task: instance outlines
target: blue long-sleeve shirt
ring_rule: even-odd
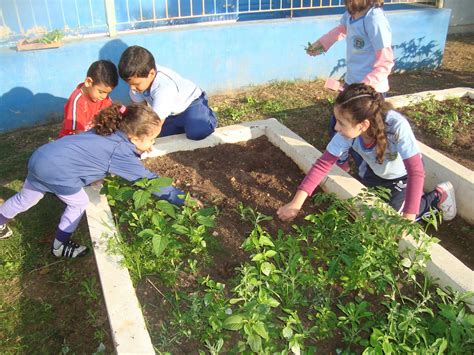
[[[108,136],[103,136],[96,134],[94,129],[82,134],[67,136],[42,146],[35,151],[28,162],[28,181],[35,187],[40,190],[62,195],[74,194],[86,185],[101,179],[110,174],[119,176],[129,181],[133,181],[143,178],[157,178],[158,176],[144,167],[140,160],[134,144],[130,142],[125,133],[118,131]],[[162,188],[159,193],[154,193],[157,197],[167,200],[172,203],[181,205],[184,201],[177,196],[185,193],[173,186]]]

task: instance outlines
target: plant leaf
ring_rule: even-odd
[[[116,193],[114,198],[120,201],[125,201],[130,199],[133,197],[135,190],[130,187],[121,187]]]
[[[243,322],[244,319],[242,315],[234,314],[236,315],[232,315],[224,320],[223,325],[222,325],[224,329],[235,331],[235,330],[239,330],[242,328]]]
[[[155,232],[151,229],[145,229],[141,231],[138,234],[139,237],[143,237],[148,238],[146,237],[151,237],[155,236]]]
[[[134,192],[133,197],[134,201],[134,205],[135,209],[139,209],[145,205],[147,203],[151,196],[151,193],[148,191],[142,190],[138,190]]]
[[[154,251],[156,256],[160,256],[163,252],[168,244],[169,240],[167,236],[166,235],[160,236],[162,235],[155,235],[152,240]]]
[[[412,264],[411,260],[409,258],[405,258],[401,261],[401,265],[406,268],[410,268]]]
[[[261,272],[268,277],[271,273],[275,268],[276,267],[272,264],[268,262],[263,262],[260,267]]]
[[[290,327],[286,326],[287,327],[283,328],[282,334],[284,338],[288,339],[292,337],[293,333],[293,331]]]
[[[214,219],[214,218],[210,216],[206,216],[198,215],[196,219],[199,224],[207,227],[211,227],[211,228],[215,226]]]
[[[150,191],[155,192],[160,192],[162,187],[164,187],[171,186],[173,181],[174,180],[168,177],[157,177],[159,178],[152,179],[149,183],[149,187]]]
[[[156,203],[156,207],[160,210],[167,214],[169,216],[173,218],[176,218],[175,209],[173,205],[169,202],[165,200],[158,200]]]
[[[265,252],[265,257],[270,258],[276,255],[277,253],[277,252],[273,250],[269,250]]]
[[[264,235],[261,235],[259,239],[259,244],[263,246],[264,245],[274,247],[274,243],[272,242],[270,238]]]
[[[207,208],[201,208],[201,209],[197,211],[197,214],[201,216],[206,216],[206,217],[214,215],[215,211],[215,209],[211,207]]]
[[[261,340],[262,338],[258,335],[254,334],[250,334],[247,339],[247,343],[248,343],[252,351],[256,353],[260,351],[262,346],[262,342]]]
[[[189,228],[185,226],[178,224],[173,224],[172,227],[175,232],[181,235],[187,235],[189,232]]]

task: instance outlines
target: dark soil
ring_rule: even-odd
[[[291,224],[281,222],[276,216],[276,210],[281,206],[290,201],[298,185],[305,176],[290,158],[263,137],[251,141],[235,144],[223,144],[210,148],[200,149],[190,152],[178,152],[157,158],[147,159],[144,164],[151,170],[161,175],[173,178],[176,185],[185,191],[190,193],[206,205],[218,207],[219,212],[215,230],[224,248],[221,255],[223,265],[214,277],[221,281],[226,279],[230,276],[228,270],[233,274],[233,269],[247,259],[247,255],[239,248],[252,228],[251,224],[243,223],[238,212],[239,202],[245,207],[250,207],[261,213],[274,217],[271,221],[261,223],[271,233],[275,233],[279,229],[291,231]],[[311,204],[307,203],[295,223],[303,223],[305,215],[313,212]]]
[[[235,268],[247,260],[249,256],[239,247],[252,229],[251,224],[242,221],[238,212],[239,203],[270,216],[274,216],[273,220],[260,223],[264,228],[274,235],[279,228],[291,233],[291,224],[281,222],[276,216],[276,209],[289,201],[304,176],[295,163],[264,137],[243,143],[219,145],[211,148],[200,149],[190,152],[179,152],[156,158],[147,159],[145,163],[148,168],[164,176],[172,177],[177,186],[192,194],[206,205],[217,206],[219,211],[216,221],[216,231],[220,246],[218,253],[214,258],[212,269],[203,271],[208,273],[217,281],[227,284],[235,273]],[[142,283],[137,289],[139,299],[145,303],[154,302],[155,306],[149,304],[145,311],[152,334],[158,334],[164,314],[158,310],[163,308],[163,297],[158,295],[150,280]],[[340,339],[336,338],[331,341],[317,344],[319,350],[326,354],[332,354],[340,344]],[[306,223],[303,216],[316,212],[316,207],[309,201],[294,222],[300,224]],[[182,344],[175,352],[194,353],[196,348],[189,344]]]
[[[280,222],[276,216],[276,209],[289,201],[304,176],[297,166],[279,149],[272,145],[265,137],[238,144],[225,144],[189,152],[179,152],[156,158],[148,159],[144,162],[148,168],[164,176],[172,177],[177,186],[192,194],[206,205],[216,205],[219,210],[216,232],[222,247],[215,259],[213,269],[204,271],[210,273],[212,277],[221,282],[228,283],[238,265],[247,260],[248,256],[240,247],[244,239],[251,230],[251,226],[240,219],[237,209],[239,203],[274,217],[272,221],[261,223],[265,228],[274,234],[279,228],[291,233],[291,224]],[[144,304],[148,304],[145,311],[152,334],[159,334],[167,303],[155,288],[158,281],[152,286],[153,280],[147,280],[137,287],[139,298]],[[450,230],[448,242],[441,243],[448,248],[453,241],[454,248],[448,249],[472,268],[474,264],[472,249],[472,229],[464,231],[462,235],[452,232],[459,228],[459,219],[447,224]],[[335,349],[341,346],[340,338],[335,338],[318,344],[318,349],[324,353],[334,353]],[[316,213],[318,208],[307,200],[302,211],[294,223],[300,224],[305,223],[303,217],[310,213]],[[194,344],[184,344],[175,351],[186,353],[190,349],[195,349]]]

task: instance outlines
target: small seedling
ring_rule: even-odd
[[[38,40],[42,43],[49,44],[55,42],[59,42],[64,36],[63,32],[57,29],[46,34]]]
[[[307,53],[310,54],[318,55],[325,54],[325,51],[322,45],[315,46],[310,42],[308,42],[306,46],[304,48]]]

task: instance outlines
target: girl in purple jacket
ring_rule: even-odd
[[[0,239],[8,237],[12,234],[6,223],[18,214],[27,210],[38,203],[46,192],[53,193],[67,205],[61,218],[51,250],[52,254],[57,257],[73,258],[85,255],[89,249],[85,246],[79,245],[71,241],[70,237],[77,227],[88,204],[89,200],[83,187],[110,174],[119,176],[129,181],[133,181],[143,178],[154,178],[159,177],[145,168],[139,158],[143,152],[150,150],[161,130],[162,123],[155,112],[145,105],[134,104],[127,107],[120,104],[116,104],[101,111],[95,118],[95,128],[82,134],[67,136],[59,140],[51,142],[38,148],[31,157],[28,164],[28,174],[21,191],[6,201],[0,208]],[[181,197],[184,193],[180,190],[171,186],[161,190],[156,196],[175,204],[183,204]]]

